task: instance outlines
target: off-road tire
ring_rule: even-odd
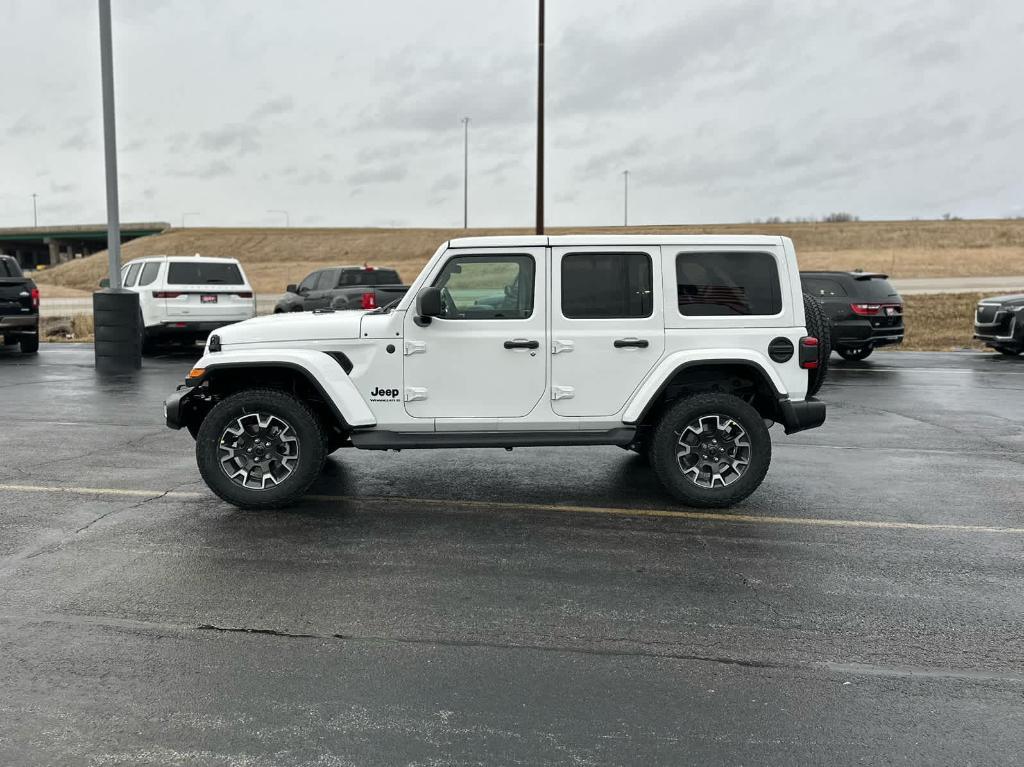
[[[865,359],[871,355],[875,348],[868,344],[860,347],[836,349],[837,353],[845,360],[850,361],[860,361]]]
[[[818,368],[808,370],[808,381],[807,396],[812,397],[819,391],[827,376],[832,347],[830,323],[817,299],[807,294],[803,294],[806,328],[809,335],[818,339]]]
[[[34,354],[38,352],[39,346],[39,338],[38,334],[34,334],[30,335],[26,334],[20,336],[19,342],[20,352],[24,354]]]
[[[229,396],[213,407],[203,420],[196,439],[196,454],[198,467],[203,478],[212,491],[227,502],[244,509],[273,508],[288,505],[300,499],[321,473],[327,455],[327,439],[322,424],[314,412],[302,401],[287,393],[272,389],[248,389]],[[234,482],[223,469],[220,462],[220,441],[225,429],[236,419],[242,415],[256,412],[270,414],[283,419],[295,430],[298,441],[298,460],[293,472],[279,484],[262,490],[245,488]]]
[[[665,489],[678,500],[689,506],[703,508],[719,508],[732,506],[745,499],[760,486],[770,466],[772,445],[764,419],[751,405],[733,395],[718,393],[691,395],[678,401],[664,413],[655,429],[649,452],[650,462]],[[706,488],[700,486],[684,474],[677,457],[679,440],[687,426],[702,416],[723,415],[736,421],[746,433],[750,446],[750,460],[743,474],[729,485]]]

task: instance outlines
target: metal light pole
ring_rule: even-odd
[[[267,213],[274,214],[283,214],[285,221],[285,226],[286,228],[290,227],[290,219],[289,214],[287,210],[279,209],[271,209],[266,211]]]
[[[464,126],[464,229],[468,229],[468,142],[470,117],[466,116],[461,121]]]
[[[624,180],[624,218],[623,225],[624,227],[628,226],[628,212],[629,190],[629,177],[630,171],[625,169],[622,173]]]
[[[95,363],[97,370],[104,372],[124,372],[141,368],[142,327],[137,293],[122,288],[120,273],[120,231],[117,174],[111,19],[110,0],[98,0],[100,37],[102,95],[104,135],[109,268],[108,288],[93,295],[95,338]]]
[[[33,227],[36,228],[38,227],[37,216],[37,204],[36,202],[38,194],[34,193],[31,195],[33,203]]]
[[[185,228],[186,224],[186,218],[189,216],[197,216],[201,214],[198,212],[186,212],[182,213],[181,220],[181,228]]]
[[[544,0],[539,0],[538,35],[538,82],[537,105],[537,137],[536,202],[536,235],[544,234],[544,72],[545,4]]]

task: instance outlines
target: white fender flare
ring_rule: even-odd
[[[203,369],[202,380],[216,374],[218,370],[239,369],[284,369],[293,371],[303,376],[312,386],[318,390],[338,417],[351,427],[376,426],[375,417],[338,361],[325,352],[307,349],[274,349],[232,350],[205,354],[195,364],[194,369]]]
[[[673,353],[663,358],[651,372],[638,389],[624,412],[622,419],[624,423],[630,424],[638,422],[650,404],[662,391],[665,386],[680,370],[698,365],[737,364],[752,367],[765,376],[773,387],[777,395],[781,396],[785,389],[783,382],[767,357],[759,352],[743,349],[723,348],[725,349],[697,349]]]

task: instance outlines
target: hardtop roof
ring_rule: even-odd
[[[785,238],[775,235],[748,234],[744,235],[671,235],[649,234],[636,235],[596,234],[572,234],[568,235],[516,235],[455,238],[449,241],[448,247],[455,248],[521,247],[599,246],[603,247],[657,245],[700,246],[776,246],[782,244]]]

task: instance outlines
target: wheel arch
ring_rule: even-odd
[[[211,359],[209,354],[195,365],[203,370],[200,377],[193,381],[190,412],[184,423],[192,432],[216,402],[239,391],[256,388],[273,388],[288,392],[310,405],[332,432],[347,433],[354,427],[375,425],[376,420],[348,375],[352,364],[344,354],[327,354],[322,352],[290,351],[283,354],[251,359]]]
[[[653,424],[664,411],[682,396],[702,392],[718,392],[736,395],[749,401],[763,417],[775,421],[781,418],[779,401],[787,398],[776,376],[756,360],[745,356],[724,356],[712,358],[698,358],[679,360],[661,366],[644,384],[624,414],[623,422],[644,425]]]

